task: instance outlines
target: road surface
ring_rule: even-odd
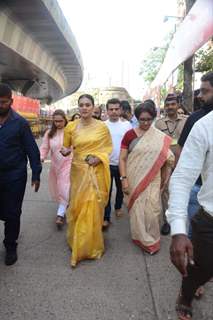
[[[144,253],[131,242],[128,219],[128,215],[118,220],[113,217],[113,223],[109,231],[105,233],[106,253],[100,261],[85,261],[79,264],[76,269],[71,269],[69,262],[70,252],[66,243],[66,234],[65,230],[61,232],[57,231],[54,223],[55,219],[56,205],[49,196],[47,180],[49,163],[45,163],[42,175],[41,188],[38,194],[33,193],[28,182],[27,190],[23,207],[22,224],[18,250],[19,254],[19,261],[13,266],[7,268],[4,264],[4,252],[3,245],[0,249],[0,320],[119,320],[177,320],[174,310],[175,302],[181,278],[171,265],[168,255],[170,238],[166,237],[162,238],[162,247],[160,253],[151,257]],[[194,320],[213,320],[213,283],[209,283],[206,287],[206,293],[202,301],[194,303],[195,315]],[[3,222],[0,226],[0,235],[3,240]]]

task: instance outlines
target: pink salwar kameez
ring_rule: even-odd
[[[58,210],[57,215],[63,217],[64,217],[69,202],[70,184],[71,157],[72,156],[63,157],[60,152],[61,148],[63,145],[64,129],[58,129],[55,135],[51,138],[48,137],[49,129],[45,134],[43,138],[42,144],[40,148],[41,160],[45,160],[50,152],[51,164],[49,174],[49,188],[52,199],[58,203]]]

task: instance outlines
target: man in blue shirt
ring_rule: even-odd
[[[132,113],[132,109],[128,101],[126,100],[122,100],[120,106],[121,104],[121,115],[125,120],[129,121],[132,126],[132,128],[136,128],[138,125],[138,121],[134,114]]]
[[[12,97],[12,92],[9,86],[5,84],[0,84],[0,219],[5,222],[5,232],[4,244],[6,249],[5,262],[6,265],[13,265],[17,260],[17,241],[20,230],[20,218],[22,210],[22,205],[27,179],[27,158],[29,160],[32,171],[32,185],[35,189],[35,193],[39,190],[40,182],[40,174],[42,169],[39,150],[33,136],[27,121],[13,110],[11,106],[13,102]]]

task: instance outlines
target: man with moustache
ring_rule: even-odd
[[[20,218],[22,210],[22,205],[27,179],[27,158],[29,160],[32,171],[32,185],[37,193],[40,185],[40,174],[42,169],[39,150],[33,136],[27,121],[12,109],[12,105],[13,101],[11,88],[5,84],[0,84],[0,219],[5,222],[4,236],[4,245],[6,250],[5,261],[6,266],[13,265],[17,260],[17,241],[20,230]]]
[[[177,95],[173,94],[168,94],[168,95],[165,100],[165,104],[164,106],[165,112],[165,116],[162,118],[156,121],[155,126],[158,129],[168,135],[172,138],[171,150],[174,154],[176,158],[177,155],[178,147],[178,139],[179,139],[186,121],[187,120],[187,116],[178,114],[178,107],[179,109],[178,99]],[[166,219],[165,214],[166,211],[168,207],[168,201],[169,195],[168,188],[166,188],[163,193],[162,196],[162,203],[163,211],[164,223],[161,229],[161,233],[164,235],[168,235],[170,232],[170,227]]]
[[[184,146],[189,134],[195,123],[205,116],[210,112],[213,111],[213,72],[209,72],[202,76],[201,81],[201,86],[198,97],[196,98],[200,100],[200,109],[190,115],[187,120],[184,127],[179,139],[178,142],[179,149],[178,150],[177,161]],[[201,177],[199,177],[192,189],[190,195],[188,210],[188,214],[189,222],[197,212],[199,209],[199,205],[197,197],[199,192],[202,185],[202,181]],[[192,234],[191,224],[189,224],[189,230],[188,235],[191,240]]]
[[[118,218],[122,216],[122,209],[121,211],[123,200],[123,194],[121,180],[125,177],[120,177],[119,166],[119,159],[121,142],[123,137],[126,132],[133,128],[132,127],[129,121],[121,121],[120,117],[121,115],[121,104],[118,98],[114,98],[107,101],[106,107],[107,109],[108,119],[105,123],[109,130],[112,138],[113,146],[113,150],[110,156],[110,162],[111,184],[108,204],[105,209],[105,213],[103,227],[105,229],[109,228],[111,217],[111,199],[113,183],[113,180],[115,180],[116,188],[115,206],[114,204],[115,214]]]

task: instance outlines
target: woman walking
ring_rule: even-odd
[[[135,244],[139,245],[143,250],[151,254],[156,253],[160,248],[160,236],[159,217],[161,210],[160,195],[167,184],[172,171],[174,161],[174,157],[170,149],[171,138],[167,136],[152,126],[157,113],[155,107],[147,101],[137,107],[135,111],[135,115],[138,121],[139,125],[135,128],[127,132],[124,137],[121,144],[120,165],[120,169],[123,191],[127,197],[128,208],[130,216],[130,223],[132,238]]]
[[[99,259],[102,255],[104,251],[104,244],[102,231],[102,227],[104,216],[104,209],[108,200],[110,184],[109,157],[112,150],[112,143],[110,134],[107,127],[104,123],[93,118],[94,106],[94,100],[92,96],[85,94],[80,97],[78,102],[81,119],[73,122],[69,123],[65,130],[64,137],[64,146],[61,151],[64,156],[69,155],[71,146],[73,149],[73,158],[71,176],[71,202],[68,209],[67,219],[68,223],[68,233],[67,235],[68,243],[72,251],[71,264],[74,268],[78,262],[85,259]]]
[[[46,132],[44,136],[42,144],[40,148],[41,159],[42,163],[47,158],[49,151],[51,158],[51,165],[49,173],[49,188],[52,198],[58,203],[58,207],[56,220],[56,224],[60,229],[63,225],[65,220],[65,215],[68,204],[69,199],[70,181],[71,156],[65,158],[61,155],[60,151],[62,147],[63,143],[64,129],[67,124],[66,114],[61,110],[56,110],[53,115],[53,121],[51,129]]]

